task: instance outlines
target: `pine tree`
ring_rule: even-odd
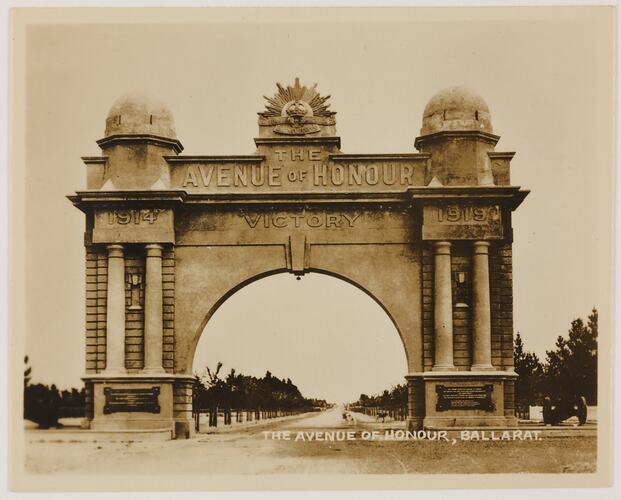
[[[516,402],[522,402],[531,405],[536,403],[540,396],[541,380],[543,373],[543,367],[536,354],[526,351],[520,334],[517,333],[514,343],[514,367],[515,371],[518,375],[515,388],[515,396]]]
[[[568,338],[558,337],[555,346],[555,350],[546,352],[545,382],[544,384],[547,394],[554,398],[570,399],[576,396],[585,396],[588,404],[597,404],[597,348],[598,326],[598,311],[594,308],[589,316],[586,326],[581,318],[572,321],[568,334]]]

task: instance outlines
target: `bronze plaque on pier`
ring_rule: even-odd
[[[494,406],[492,398],[493,388],[492,384],[485,385],[465,386],[450,386],[440,385],[436,386],[437,398],[436,411],[458,410],[475,410],[494,411]]]
[[[160,407],[158,397],[160,391],[160,387],[144,388],[114,388],[106,387],[104,389],[105,401],[103,413],[108,414],[116,412],[135,412],[160,413]]]

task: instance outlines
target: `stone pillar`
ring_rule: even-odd
[[[192,396],[194,381],[191,377],[185,378],[176,378],[174,384],[174,406],[175,434],[176,438],[191,438],[195,433],[195,426],[192,411]]]
[[[473,304],[472,328],[473,346],[473,362],[471,368],[473,370],[492,370],[494,369],[491,363],[491,328],[490,305],[489,260],[489,243],[484,241],[475,241],[473,244],[473,280],[472,284]]]
[[[453,357],[453,324],[451,266],[451,243],[444,241],[434,242],[435,255],[434,260],[434,307],[435,357],[433,370],[441,371],[446,370],[454,370]]]
[[[162,286],[162,245],[156,244],[149,244],[145,246],[146,250],[145,295],[144,336],[145,360],[143,372],[150,373],[165,373],[162,364],[163,336],[163,309]]]
[[[425,387],[423,377],[406,375],[407,382],[408,400],[408,412],[406,424],[407,430],[413,431],[422,429],[425,415]]]
[[[106,336],[106,366],[105,373],[112,374],[126,374],[125,363],[125,275],[124,252],[123,246],[118,244],[111,244],[107,246],[108,256],[107,289]]]

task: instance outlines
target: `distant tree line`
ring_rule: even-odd
[[[84,417],[84,388],[79,390],[75,388],[59,391],[56,385],[30,384],[31,378],[32,368],[29,364],[29,357],[25,356],[24,361],[25,365],[24,376],[24,418],[38,424],[40,428],[59,427],[58,419],[66,417]]]
[[[384,409],[395,408],[403,408],[407,407],[407,384],[398,384],[389,390],[385,390],[380,394],[369,396],[365,394],[361,394],[358,400],[350,405],[354,407],[380,407]]]
[[[567,338],[559,335],[553,350],[546,351],[546,360],[542,363],[536,354],[526,350],[519,332],[515,338],[514,353],[515,370],[518,375],[516,383],[516,402],[531,405],[540,405],[544,397],[548,396],[553,400],[561,398],[566,400],[578,396],[585,396],[588,405],[597,405],[597,361],[598,311],[594,308],[585,323],[579,318],[572,321]]]
[[[206,367],[202,375],[195,375],[194,396],[194,406],[199,409],[217,409],[288,410],[302,410],[328,406],[326,401],[322,400],[305,398],[294,383],[288,378],[279,378],[272,375],[268,370],[263,378],[259,378],[238,373],[233,369],[224,377],[219,376],[223,363],[218,363],[215,370]]]

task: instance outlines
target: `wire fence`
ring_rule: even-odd
[[[206,428],[216,428],[220,426],[229,426],[251,422],[256,422],[280,417],[291,416],[307,412],[313,409],[283,410],[285,409],[224,409],[218,408],[216,409],[193,409],[193,415],[196,433]]]

